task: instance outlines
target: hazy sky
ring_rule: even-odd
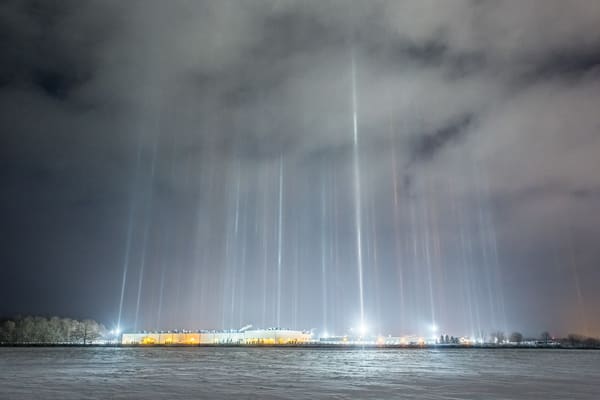
[[[273,325],[342,333],[361,323],[361,297],[364,322],[379,333],[425,333],[433,323],[450,334],[467,335],[499,329],[537,335],[542,331],[600,335],[600,110],[600,2],[592,0],[434,1],[5,1],[0,4],[0,223],[0,315],[35,314],[93,318],[111,327],[120,321],[124,329],[211,328]]]

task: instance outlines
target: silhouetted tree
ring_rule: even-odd
[[[0,343],[13,343],[15,340],[15,331],[16,325],[14,321],[9,320],[2,322],[2,326],[0,332]]]
[[[568,341],[570,345],[574,347],[582,345],[583,340],[584,342],[584,337],[580,335],[576,334],[569,334],[567,338]]]
[[[89,344],[100,337],[102,329],[95,321],[89,320],[85,320],[81,322],[77,322],[75,328],[72,332],[71,336],[73,337],[76,343]]]
[[[55,316],[48,321],[47,328],[48,338],[50,343],[59,343],[62,341],[61,322],[59,318]]]
[[[104,334],[105,330],[104,326],[92,320],[86,320],[81,322],[66,318],[53,317],[49,319],[42,317],[18,317],[13,320],[8,320],[0,321],[0,343],[39,344],[76,343],[83,343],[87,344],[92,342]]]
[[[517,332],[513,332],[510,336],[509,340],[510,342],[520,344],[523,340],[523,336],[521,333]]]
[[[548,344],[549,342],[552,338],[549,332],[545,331],[543,332],[542,332],[540,336],[540,340],[545,344]]]

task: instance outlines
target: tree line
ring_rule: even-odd
[[[90,344],[104,336],[106,332],[105,327],[93,320],[88,319],[82,320],[78,320],[67,318],[54,317],[48,318],[36,316],[26,316],[0,320],[0,344]]]
[[[492,343],[505,343],[507,342],[519,345],[523,343],[533,343],[547,345],[552,344],[556,344],[562,347],[575,347],[596,348],[600,348],[600,339],[577,334],[570,334],[566,337],[560,338],[553,338],[551,334],[546,331],[541,333],[539,337],[535,338],[526,338],[519,332],[514,332],[507,336],[501,330],[490,334],[490,339]]]

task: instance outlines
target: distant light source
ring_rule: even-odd
[[[358,328],[358,331],[361,336],[365,336],[368,332],[369,330],[368,326],[364,323],[361,323]]]
[[[116,336],[115,337],[120,335],[121,333],[120,329],[119,328],[115,328],[111,330],[110,330],[109,334],[112,336]]]
[[[430,328],[433,333],[439,332],[438,331],[438,327],[435,323],[433,324],[432,324]]]

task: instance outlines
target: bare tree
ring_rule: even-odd
[[[23,318],[18,325],[17,332],[17,341],[23,343],[33,343],[35,339],[35,322],[33,317],[29,316]]]
[[[581,335],[577,334],[569,334],[567,338],[567,339],[571,346],[575,347],[577,346],[581,346],[585,338]]]
[[[94,341],[101,337],[104,329],[104,327],[100,325],[95,321],[91,320],[85,320],[81,322],[75,321],[75,326],[71,334],[72,338],[74,339],[75,343],[90,344]]]
[[[62,342],[61,321],[57,316],[51,318],[48,322],[47,326],[48,336],[49,343],[58,343]]]
[[[13,320],[0,320],[0,343],[40,344],[73,343],[80,343],[87,344],[93,342],[103,335],[105,331],[105,327],[92,320],[78,321],[66,318],[53,317],[49,319],[42,317],[18,317]]]
[[[15,340],[15,333],[16,325],[14,321],[8,320],[3,322],[0,333],[0,342],[5,343],[13,343]]]
[[[523,335],[519,332],[513,332],[510,336],[509,341],[513,343],[521,344],[521,343],[523,340]]]
[[[549,332],[545,331],[541,333],[540,338],[543,343],[544,341],[544,344],[548,344],[552,338]]]

